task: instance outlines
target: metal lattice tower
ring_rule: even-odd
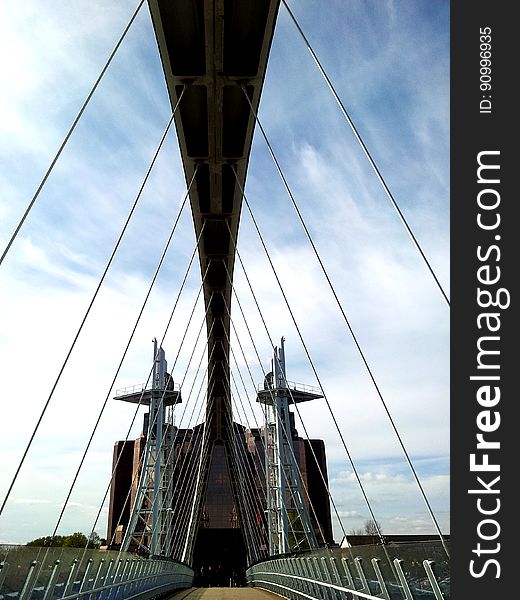
[[[168,408],[181,401],[180,392],[176,390],[168,373],[164,350],[157,347],[157,342],[154,338],[154,356],[152,389],[135,391],[117,396],[118,400],[149,405],[148,422],[142,464],[128,526],[125,533],[122,546],[123,551],[136,546],[152,555],[165,555],[171,546],[172,524],[172,487],[170,483],[173,473],[173,456],[172,447],[175,431],[167,412]]]
[[[296,462],[292,438],[292,428],[289,410],[289,403],[306,401],[322,397],[318,390],[303,390],[296,384],[291,384],[291,390],[286,377],[285,362],[284,337],[279,348],[275,348],[272,363],[272,370],[266,378],[263,390],[258,391],[258,401],[265,405],[265,422],[264,427],[265,445],[267,517],[269,534],[269,555],[285,554],[298,547],[317,548],[317,543],[303,495],[301,476]]]

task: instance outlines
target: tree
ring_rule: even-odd
[[[372,519],[370,519],[365,522],[364,527],[364,531],[366,535],[372,535],[376,536],[381,535],[382,531],[380,523]]]
[[[380,523],[371,519],[367,519],[362,528],[356,529],[351,530],[350,535],[366,535],[379,536],[382,530]]]
[[[54,547],[59,547],[63,546],[64,538],[63,536],[44,536],[46,537],[41,537],[31,541],[26,544],[28,546],[36,546],[41,547],[39,546]]]
[[[44,536],[31,541],[25,545],[30,546],[59,547],[84,548],[99,548],[102,541],[99,535],[95,531],[91,535],[89,540],[86,535],[80,532],[76,532],[67,536]]]
[[[88,547],[91,548],[98,548],[102,545],[102,541],[103,541],[97,533],[98,532],[92,532],[92,533],[89,540]]]
[[[76,532],[64,538],[63,547],[82,548],[86,547],[88,543],[88,539],[82,532]]]

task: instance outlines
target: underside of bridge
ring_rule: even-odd
[[[257,110],[259,103],[280,0],[148,0],[172,108],[180,101],[175,117],[175,122],[187,184],[194,178],[190,191],[190,200],[198,246],[207,316],[208,354],[208,388],[206,421],[207,441],[210,458],[215,444],[224,444],[233,492],[238,508],[237,475],[230,447],[233,421],[229,385],[229,355],[231,288],[242,198],[255,122],[249,103]],[[210,461],[209,457],[202,466],[202,498],[206,489]],[[201,506],[195,512],[195,523],[199,520]]]
[[[187,183],[196,177],[189,193],[196,235],[200,236],[199,253],[207,314],[209,368],[207,424],[211,427],[212,440],[224,440],[229,422],[225,413],[230,413],[228,386],[229,324],[227,309],[231,304],[231,282],[235,253],[234,244],[238,231],[241,207],[241,186],[244,186],[255,121],[242,87],[244,86],[255,111],[259,103],[279,2],[275,0],[151,0],[149,3],[172,107],[176,104],[184,88],[184,93],[175,117],[175,121]]]

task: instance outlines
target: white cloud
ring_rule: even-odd
[[[13,498],[12,500],[13,504],[23,505],[42,504],[47,504],[51,502],[50,500],[47,500],[39,498]]]
[[[403,534],[407,533],[436,534],[436,528],[423,501],[418,487],[411,474],[397,473],[390,473],[386,471],[364,471],[359,474],[363,486],[377,520],[384,534]],[[370,513],[360,491],[357,479],[352,471],[339,473],[330,480],[330,487],[344,527],[348,534],[350,530],[360,528],[366,520],[370,519]],[[449,478],[447,474],[427,474],[419,477],[443,533],[449,533],[449,516],[447,509],[449,498]],[[341,528],[335,515],[334,526],[336,535],[340,536]]]

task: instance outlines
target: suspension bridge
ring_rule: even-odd
[[[135,211],[170,129],[175,128],[187,188],[143,303],[74,476],[55,528],[44,547],[3,545],[1,558],[0,600],[142,599],[172,596],[179,598],[257,598],[277,596],[298,599],[361,598],[448,599],[450,595],[449,545],[374,371],[346,311],[282,166],[259,117],[260,100],[279,11],[283,10],[317,66],[317,71],[401,226],[431,283],[432,294],[449,310],[447,293],[327,72],[286,1],[149,0],[148,4],[171,105],[171,115],[145,177],[6,492],[1,511],[7,507],[29,452]],[[344,327],[367,374],[436,535],[400,545],[383,534],[376,511],[355,462],[301,328],[246,193],[246,179],[254,133],[263,140]],[[107,405],[117,405],[134,411],[126,438],[116,443],[112,468],[91,533],[91,537],[109,498],[107,547],[76,550],[52,546]],[[155,342],[146,383],[113,390],[184,210],[190,206],[196,240],[163,333]],[[239,225],[242,213],[248,213],[308,363],[307,373],[316,386],[291,382],[290,346],[269,328],[240,252]],[[329,484],[323,441],[311,438],[300,410],[303,403],[319,404],[329,417],[372,524],[373,544],[357,545],[346,531]],[[6,245],[0,262],[7,262],[40,195],[144,2],[139,3]],[[191,269],[198,259],[200,278],[195,301],[176,356],[170,358],[165,340]],[[235,285],[239,267],[259,315],[258,325],[269,341],[270,356],[262,356]],[[184,373],[177,362],[200,297],[204,313]],[[137,441],[130,439],[140,407],[145,407],[144,422]],[[244,336],[261,370],[261,382],[255,379]],[[342,533],[342,544],[333,541],[330,510]],[[190,369],[197,371],[192,380],[187,377]]]

